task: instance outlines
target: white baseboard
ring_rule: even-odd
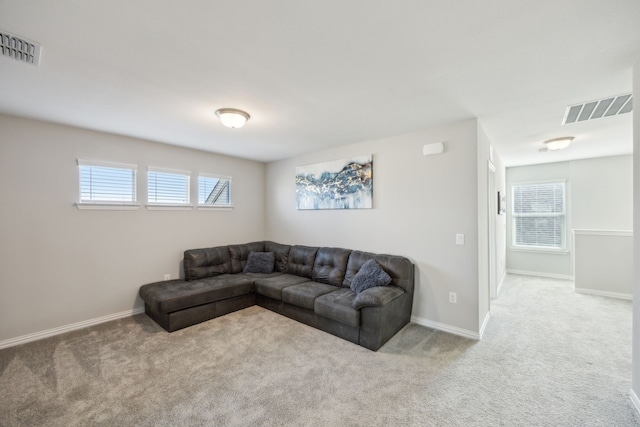
[[[580,293],[593,295],[600,296],[615,298],[628,300],[632,300],[633,298],[631,294],[620,293],[604,291],[597,290],[585,288],[579,288],[575,287],[575,292]]]
[[[0,341],[0,349],[6,348],[30,342],[49,337],[80,329],[90,326],[114,320],[139,314],[144,312],[144,307],[140,307],[124,311],[117,313],[83,321],[42,331],[29,334],[5,340]]]
[[[442,323],[436,322],[426,319],[414,316],[411,317],[411,322],[415,323],[419,325],[438,330],[468,338],[476,340],[480,340],[481,336],[479,333]]]
[[[486,313],[484,320],[481,326],[478,339],[481,340],[484,333],[486,327],[490,319],[491,315],[490,311]]]
[[[552,278],[564,280],[569,280],[573,281],[575,276],[557,274],[551,273],[536,272],[517,270],[508,269],[507,272],[509,274],[523,275],[541,277],[548,278]]]
[[[635,407],[635,408],[640,414],[640,400],[633,389],[631,389],[630,392],[630,398]]]

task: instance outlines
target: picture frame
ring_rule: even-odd
[[[347,209],[373,209],[373,154],[338,160],[301,166],[296,166],[296,201],[298,210]]]
[[[497,211],[498,215],[502,215],[506,213],[506,198],[504,194],[499,191],[497,193]]]

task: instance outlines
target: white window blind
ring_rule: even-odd
[[[212,175],[200,174],[198,178],[198,204],[204,206],[231,206],[231,177],[225,177]]]
[[[190,172],[178,171],[172,171],[149,167],[148,172],[148,204],[155,204],[174,205],[189,204],[189,190]]]
[[[519,184],[513,185],[512,213],[513,231],[513,242],[515,246],[536,248],[561,249],[565,248],[565,223],[566,219],[565,202],[565,182],[560,182],[543,183]]]
[[[136,202],[136,176],[137,166],[133,165],[128,165],[89,161],[78,159],[78,163],[80,172],[80,203],[107,204],[132,204]]]

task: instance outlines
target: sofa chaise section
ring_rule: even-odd
[[[145,310],[146,314],[168,331],[171,332],[235,311],[251,306],[255,304],[255,296],[253,292],[253,281],[243,277],[235,277],[229,273],[217,276],[189,281],[175,280],[152,283],[141,287],[140,296],[145,302]]]

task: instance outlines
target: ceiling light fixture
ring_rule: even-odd
[[[568,147],[574,139],[574,137],[560,137],[562,138],[557,138],[544,141],[544,145],[545,144],[547,149],[552,151],[559,150],[563,149]]]
[[[250,115],[242,110],[231,108],[221,108],[223,109],[218,109],[215,113],[220,119],[223,125],[230,128],[240,128],[244,126],[249,119]]]

